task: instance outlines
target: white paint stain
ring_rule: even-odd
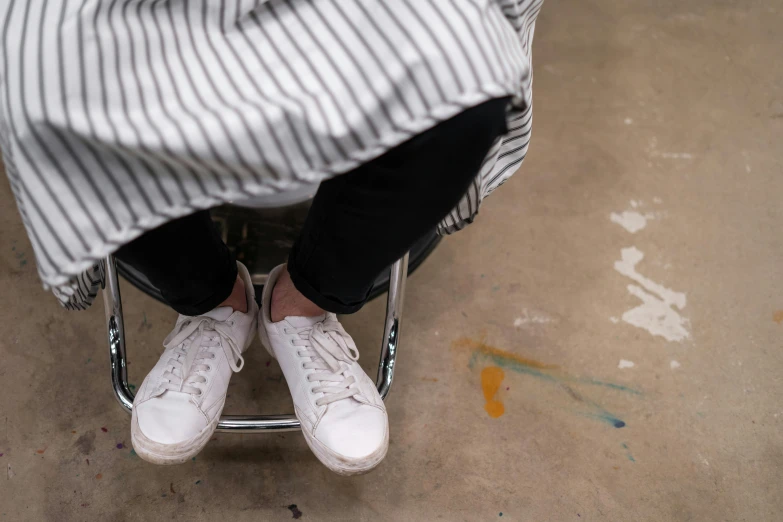
[[[634,123],[633,122],[632,118],[625,118],[624,120],[624,124],[626,125],[630,125]]]
[[[660,155],[662,158],[669,159],[693,159],[694,155],[690,153],[684,152],[661,152]]]
[[[619,323],[619,318],[613,316],[609,318],[610,321],[615,324]]]
[[[647,217],[636,211],[625,211],[620,214],[613,212],[609,215],[611,221],[620,225],[631,233],[635,233],[645,228],[647,223]]]
[[[665,211],[655,211],[642,213],[640,210],[644,206],[644,202],[640,200],[635,200],[631,199],[629,203],[631,207],[620,213],[613,212],[609,215],[611,221],[620,225],[631,233],[635,233],[645,228],[649,220],[660,219],[667,216]],[[658,202],[662,201],[658,198],[655,198]]]
[[[630,293],[641,300],[642,304],[625,312],[622,316],[623,321],[632,325],[646,330],[655,336],[660,336],[670,341],[681,341],[689,337],[689,333],[686,327],[688,320],[682,317],[675,308],[682,310],[686,305],[686,297],[684,293],[674,291],[645,277],[637,272],[636,265],[643,259],[644,254],[635,247],[621,249],[622,259],[614,263],[615,270],[639,284],[631,284],[626,287]]]
[[[673,369],[677,369],[681,367],[681,365],[678,361],[674,360],[671,360],[670,363],[670,368]]]
[[[515,318],[513,325],[518,328],[531,324],[544,324],[549,323],[553,320],[547,316],[542,314],[538,314],[534,312],[531,313],[526,307],[523,311],[523,316]]]
[[[629,360],[622,359],[619,361],[618,368],[620,369],[631,368],[635,366],[635,363]]]
[[[654,197],[653,200],[654,203],[657,204],[661,204],[662,202],[661,198],[657,197]]]

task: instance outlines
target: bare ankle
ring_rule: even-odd
[[[272,292],[271,307],[270,314],[272,322],[278,322],[288,317],[298,316],[307,317],[314,317],[325,313],[325,311],[308,299],[296,289],[287,270],[284,270],[275,285]]]
[[[231,295],[218,306],[221,307],[230,307],[235,311],[243,313],[247,313],[248,308],[246,292],[244,281],[238,276],[234,283]]]

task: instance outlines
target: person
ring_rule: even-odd
[[[99,259],[111,253],[146,276],[179,315],[160,358],[139,387],[132,410],[132,444],[139,457],[157,464],[184,463],[208,443],[222,413],[230,378],[244,366],[243,354],[258,333],[263,345],[280,363],[306,440],[314,455],[334,472],[348,475],[370,471],[384,459],[390,442],[387,412],[374,384],[357,363],[360,351],[336,315],[355,313],[365,304],[376,276],[433,228],[448,234],[472,222],[482,199],[510,176],[527,152],[531,121],[530,45],[541,0],[424,2],[300,0],[225,3],[199,2],[78,3],[65,0],[10,0],[0,15],[2,62],[0,88],[0,143],[8,176],[35,252],[40,276],[68,308],[88,307],[100,283]],[[208,209],[222,202],[287,192],[320,182],[303,228],[285,263],[271,271],[259,307],[247,269],[233,258],[211,222]]]

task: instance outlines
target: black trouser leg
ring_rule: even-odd
[[[399,258],[421,237],[436,226],[465,194],[495,138],[505,132],[505,99],[498,99],[472,108],[397,147],[380,157],[348,173],[322,183],[314,200],[303,229],[289,256],[288,269],[298,290],[321,308],[336,313],[353,313],[364,304],[377,276],[395,260]],[[147,233],[119,250],[117,257],[146,275],[176,311],[185,315],[200,315],[214,308],[230,295],[237,275],[236,263],[211,222],[207,210],[168,223]]]
[[[167,223],[147,233],[121,248],[116,254],[117,258],[143,273],[161,293],[164,299],[180,314],[194,316],[208,312],[227,299],[231,293],[237,276],[236,263],[227,247],[223,242],[210,218],[209,211],[202,211]]]
[[[508,99],[497,99],[470,109],[397,147],[380,157],[348,173],[322,183],[315,197],[304,227],[289,256],[288,269],[296,288],[309,299],[325,310],[336,313],[351,313],[357,311],[366,301],[376,277],[394,261],[402,256],[421,237],[435,227],[459,201],[480,169],[481,164],[495,139],[506,131],[505,109]]]

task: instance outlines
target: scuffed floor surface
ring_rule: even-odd
[[[783,7],[777,2],[635,2],[552,0],[543,10],[536,38],[536,121],[531,151],[521,173],[488,200],[475,226],[445,241],[410,280],[399,364],[390,402],[391,444],[386,461],[370,475],[345,479],[331,474],[313,458],[300,434],[218,435],[194,461],[175,467],[154,467],[138,459],[130,449],[129,419],[111,397],[102,307],[81,313],[63,312],[37,282],[32,254],[5,181],[0,191],[0,521],[302,520],[587,521],[783,521],[783,349],[783,161],[783,60],[779,59]],[[123,286],[130,347],[130,381],[137,386],[154,362],[175,315],[128,286]],[[291,411],[279,368],[255,343],[244,371],[232,381],[227,413]],[[384,304],[380,299],[344,322],[362,347],[364,365],[374,376]]]

